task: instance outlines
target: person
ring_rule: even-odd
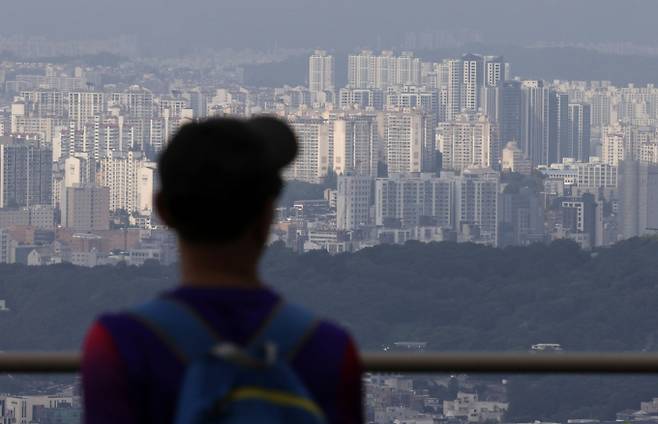
[[[258,117],[247,120],[216,118],[193,122],[182,126],[158,159],[158,170],[160,186],[154,202],[162,221],[176,233],[179,241],[181,284],[162,295],[182,303],[197,313],[216,333],[238,345],[245,345],[282,300],[282,296],[263,283],[258,271],[259,260],[264,251],[275,209],[275,201],[283,186],[281,171],[296,157],[297,145],[293,131],[280,120],[270,117]],[[82,375],[85,422],[94,424],[115,423],[172,423],[185,367],[156,334],[127,311],[100,315],[89,331],[83,348]],[[361,367],[354,341],[346,331],[329,321],[319,320],[289,363],[330,423],[362,423]]]

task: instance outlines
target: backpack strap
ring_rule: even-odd
[[[159,337],[182,362],[187,362],[207,352],[221,340],[216,333],[192,308],[181,302],[170,298],[157,298],[132,310],[131,315],[143,324],[151,331]]]
[[[296,354],[312,334],[317,326],[318,322],[310,312],[303,308],[281,301],[275,308],[259,331],[253,336],[248,345],[248,349],[256,349],[272,342],[276,346],[276,350],[280,357],[292,360]]]

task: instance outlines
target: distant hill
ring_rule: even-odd
[[[631,55],[621,55],[597,52],[589,49],[568,47],[562,48],[556,47],[532,48],[504,45],[490,45],[472,44],[456,49],[442,49],[418,51],[417,55],[426,61],[439,61],[447,58],[458,57],[469,52],[496,55],[503,55],[512,66],[512,74],[525,79],[566,80],[608,80],[618,85],[633,83],[640,85],[651,83],[658,84],[658,57]],[[249,66],[245,68],[245,84],[259,86],[306,85],[308,76],[308,55],[290,57],[282,62]],[[335,51],[334,54],[336,62],[336,85],[342,88],[347,82],[347,56],[353,51]]]
[[[335,318],[352,330],[364,349],[378,349],[385,344],[401,340],[427,341],[432,350],[507,350],[526,351],[533,343],[561,343],[567,351],[603,350],[614,351],[658,351],[658,241],[653,239],[634,239],[592,253],[580,250],[575,243],[561,241],[548,245],[497,249],[470,244],[441,243],[433,244],[409,243],[403,246],[380,246],[355,253],[333,256],[323,253],[296,255],[279,245],[270,249],[263,265],[263,276],[269,283],[295,300],[302,301],[326,316]],[[0,299],[6,299],[9,312],[0,312],[0,350],[29,349],[72,349],[78,347],[91,320],[102,310],[120,308],[140,301],[177,283],[176,268],[148,265],[139,268],[122,266],[87,269],[65,265],[31,268],[18,265],[1,265],[0,270]],[[617,378],[515,377],[510,377],[511,419],[611,418],[621,409],[639,407],[639,402],[658,395],[658,378]]]

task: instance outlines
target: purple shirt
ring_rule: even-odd
[[[172,423],[175,415],[178,394],[185,369],[183,365],[156,335],[127,313],[102,315],[92,326],[85,341],[82,370],[86,423],[100,424],[111,423]],[[346,331],[328,321],[321,321],[295,357],[292,366],[326,415],[330,423],[363,423],[361,391],[361,366],[354,342]],[[254,334],[281,299],[279,295],[267,288],[248,289],[226,288],[200,288],[182,287],[165,294],[194,308],[224,339],[243,345]]]

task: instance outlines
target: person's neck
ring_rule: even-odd
[[[180,249],[181,263],[181,276],[183,286],[190,287],[217,288],[221,287],[232,288],[258,288],[262,286],[257,269],[258,255],[254,252],[233,246],[193,246],[182,244]]]

